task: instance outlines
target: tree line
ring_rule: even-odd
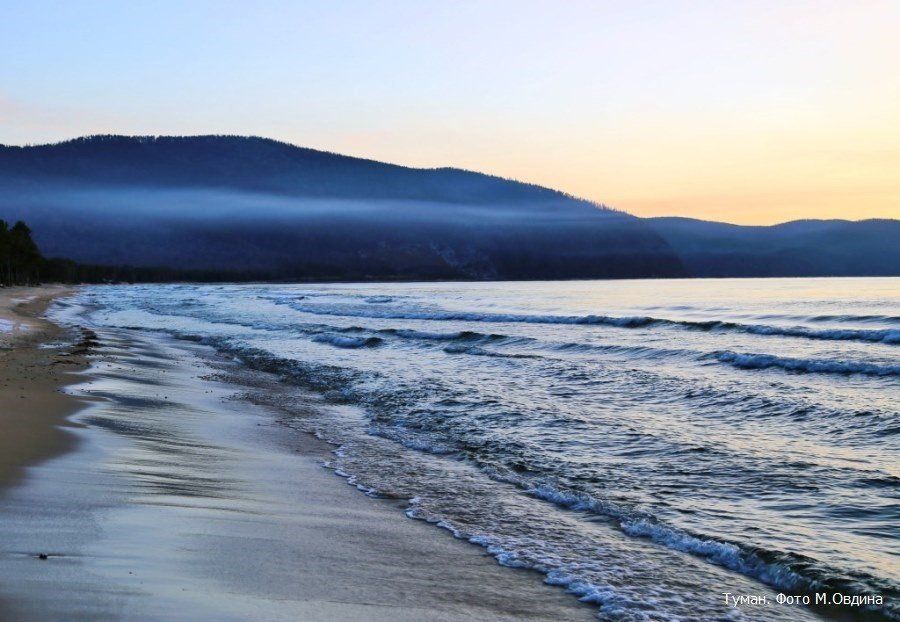
[[[202,274],[191,275],[175,270],[121,266],[85,265],[66,259],[53,258],[49,259],[44,257],[33,239],[30,227],[21,220],[10,226],[7,221],[0,219],[0,286],[27,286],[50,282],[65,283],[153,282],[158,281],[186,280],[192,277],[201,280],[209,280],[211,276]]]
[[[119,266],[84,264],[61,258],[44,258],[32,236],[32,230],[25,222],[19,221],[10,226],[7,221],[0,219],[0,287],[38,285],[42,283],[64,283],[68,284],[91,283],[213,282],[266,280],[267,274],[250,271],[186,270],[161,267]]]
[[[30,229],[24,222],[20,221],[11,226],[4,220],[0,220],[0,284],[6,286],[35,284],[41,281],[41,270],[45,261],[32,238]]]

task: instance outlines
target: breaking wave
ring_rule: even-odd
[[[777,368],[788,371],[803,373],[840,374],[846,375],[858,374],[883,377],[900,375],[900,365],[883,365],[853,361],[819,360],[782,357],[766,354],[746,354],[729,351],[722,351],[712,354],[716,359],[742,369],[760,369]]]
[[[374,347],[383,342],[379,337],[355,337],[343,335],[330,334],[326,334],[313,335],[312,340],[316,342],[329,344],[336,347],[352,349],[366,347]]]
[[[292,308],[303,313],[327,316],[417,320],[445,322],[513,323],[577,325],[593,325],[632,329],[652,327],[670,327],[709,332],[716,331],[731,331],[764,336],[782,336],[818,340],[855,341],[890,344],[900,344],[900,329],[852,329],[848,328],[814,329],[801,326],[782,326],[759,324],[748,324],[719,320],[700,321],[667,319],[648,316],[568,315],[543,315],[433,311],[358,308],[349,306],[306,305],[291,303]]]
[[[858,613],[865,619],[899,619],[900,588],[892,574],[891,544],[898,539],[896,458],[897,418],[893,381],[900,373],[893,346],[900,342],[891,296],[849,308],[839,282],[830,302],[817,280],[814,300],[760,282],[761,296],[744,298],[744,282],[715,284],[732,290],[708,305],[710,283],[659,283],[629,306],[616,299],[615,315],[583,315],[584,302],[620,288],[607,284],[559,284],[560,299],[534,299],[535,285],[497,284],[498,292],[462,284],[352,286],[253,291],[280,305],[247,304],[240,290],[199,306],[211,290],[192,286],[189,297],[153,289],[138,303],[123,301],[130,290],[98,290],[109,306],[143,304],[151,318],[128,312],[113,318],[117,324],[193,335],[252,368],[279,375],[278,387],[303,387],[321,394],[315,403],[342,405],[310,424],[302,402],[291,420],[331,439],[348,433],[347,421],[359,426],[335,454],[334,467],[369,494],[412,500],[408,515],[433,522],[485,547],[503,565],[534,568],[586,601],[600,605],[603,618],[623,620],[721,619],[720,602],[698,614],[697,601],[677,600],[687,584],[695,595],[731,581],[748,589],[855,594],[884,594],[885,608]],[[776,610],[733,613],[737,620],[808,620],[822,612]],[[690,320],[654,317],[685,312]]]

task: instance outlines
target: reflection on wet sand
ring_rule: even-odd
[[[88,398],[89,406],[76,417],[77,450],[31,469],[26,482],[6,495],[0,508],[0,595],[4,605],[0,619],[19,620],[373,620],[468,619],[517,620],[592,619],[592,611],[559,590],[542,585],[537,574],[500,568],[478,548],[458,541],[421,523],[403,519],[395,502],[367,499],[319,466],[331,448],[309,436],[290,433],[265,409],[234,398],[236,388],[207,377],[212,371],[196,354],[197,346],[136,336],[126,331],[105,331],[93,351],[93,367],[71,391]]]

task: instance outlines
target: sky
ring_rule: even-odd
[[[419,167],[455,166],[547,185],[642,216],[676,215],[749,224],[767,224],[802,218],[900,218],[900,0],[792,1],[542,1],[530,0],[249,2],[203,1],[63,2],[0,0],[0,144],[48,143],[85,134],[240,134],[265,136],[305,146]]]

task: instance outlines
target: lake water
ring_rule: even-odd
[[[783,619],[806,619],[810,616],[900,618],[900,278],[398,284],[112,286],[87,288],[79,296],[83,323],[163,333],[206,343],[251,368],[277,374],[282,387],[269,398],[289,415],[287,424],[316,433],[338,445],[331,467],[368,493],[410,499],[408,516],[428,520],[486,547],[502,564],[533,568],[598,607],[602,617],[613,619],[772,619],[775,609],[731,608],[723,604],[723,586],[744,593],[876,595],[883,603],[867,607],[787,607],[776,614]],[[323,408],[304,407],[303,392],[321,394]]]

